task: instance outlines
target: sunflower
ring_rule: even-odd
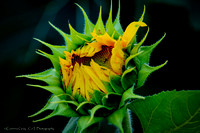
[[[52,55],[38,49],[37,53],[49,59],[52,63],[53,67],[43,72],[33,74],[17,76],[20,77],[24,77],[43,81],[47,83],[47,86],[27,84],[30,86],[39,87],[45,89],[53,94],[45,106],[38,112],[30,116],[31,117],[38,115],[47,110],[52,110],[52,113],[45,117],[33,122],[45,120],[57,115],[61,116],[72,117],[69,122],[77,124],[78,132],[83,132],[93,125],[100,122],[105,119],[110,123],[118,127],[121,132],[124,132],[123,121],[128,119],[127,104],[134,99],[144,99],[144,97],[134,93],[134,89],[140,88],[151,73],[165,65],[167,61],[161,65],[153,67],[149,65],[150,56],[155,47],[161,42],[165,35],[155,43],[149,46],[142,46],[149,32],[149,27],[143,38],[138,43],[136,37],[137,32],[140,27],[148,27],[143,21],[145,11],[145,7],[141,18],[137,21],[131,22],[123,32],[120,22],[120,6],[117,14],[116,19],[112,22],[112,3],[111,6],[109,16],[106,25],[103,24],[101,13],[101,7],[100,10],[98,19],[95,25],[91,22],[82,7],[77,4],[80,8],[84,16],[85,22],[85,26],[84,33],[78,33],[69,23],[70,34],[67,34],[49,22],[49,23],[64,39],[66,45],[59,46],[55,46],[35,38],[35,39],[51,49]]]

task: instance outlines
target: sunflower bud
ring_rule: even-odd
[[[41,73],[18,76],[39,80],[46,82],[49,86],[33,85],[29,86],[39,87],[51,92],[53,94],[43,109],[29,117],[33,117],[47,110],[53,110],[53,112],[44,118],[35,121],[45,120],[52,117],[58,115],[69,117],[80,117],[78,120],[78,132],[81,132],[93,124],[107,118],[109,122],[117,126],[123,133],[122,122],[124,115],[124,111],[126,112],[126,106],[129,100],[134,99],[144,99],[144,97],[134,94],[134,89],[140,88],[144,83],[147,77],[154,71],[164,66],[167,62],[161,65],[155,67],[149,66],[149,61],[151,53],[156,46],[161,42],[165,35],[158,41],[154,44],[149,46],[142,46],[149,32],[149,27],[144,37],[141,41],[137,42],[136,37],[137,32],[140,27],[148,27],[143,21],[143,19],[145,12],[145,7],[141,18],[137,21],[131,22],[124,31],[121,26],[119,17],[120,15],[120,8],[119,8],[115,21],[112,21],[112,5],[111,7],[108,19],[106,25],[103,24],[101,13],[101,7],[100,9],[99,16],[96,25],[92,24],[82,7],[77,4],[80,8],[84,16],[85,22],[85,28],[84,33],[78,33],[69,23],[70,34],[65,33],[54,25],[50,23],[51,26],[62,35],[65,41],[65,46],[55,46],[37,39],[35,39],[48,47],[52,50],[52,54],[49,54],[40,50],[37,51],[37,53],[48,58],[52,63],[54,67]],[[88,122],[85,124],[80,124],[84,121]],[[122,121],[114,121],[117,118]]]

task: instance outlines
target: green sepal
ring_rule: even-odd
[[[149,32],[149,26],[148,29],[145,35],[139,43],[135,44],[134,45],[134,46],[131,51],[130,54],[133,55],[137,53],[139,49],[146,39]]]
[[[111,75],[109,76],[110,84],[115,92],[121,94],[123,94],[124,90],[121,83],[121,76],[117,75]]]
[[[65,42],[66,47],[68,44],[67,38],[68,40],[70,38],[70,35],[67,34],[57,27],[55,26],[50,22],[48,23],[62,36]]]
[[[102,82],[106,89],[108,93],[111,93],[115,91],[113,89],[109,82],[103,81]]]
[[[60,86],[60,82],[59,78],[60,78],[55,70],[56,69],[48,69],[48,70],[38,73],[34,74],[22,75],[16,77],[23,77],[31,79],[39,80],[44,82],[51,86]]]
[[[114,39],[118,39],[120,35],[115,29],[112,21],[112,2],[111,0],[111,4],[109,16],[106,24],[106,32],[107,32],[110,37],[111,35]]]
[[[114,125],[118,128],[120,128],[118,129],[122,132],[120,133],[124,133],[124,130],[122,125],[127,109],[127,107],[126,106],[122,107],[122,108],[117,110],[113,113],[107,117],[108,123],[110,123]]]
[[[67,103],[58,103],[60,104],[55,103],[53,104],[57,104],[56,108],[55,109],[52,113],[45,117],[41,119],[33,121],[34,122],[42,121],[53,117],[55,116],[59,116],[72,117],[77,117],[80,115],[76,113],[78,112],[76,112],[72,109],[71,108]]]
[[[124,32],[123,31],[122,27],[120,23],[120,0],[119,1],[119,5],[117,14],[116,19],[115,19],[113,24],[116,31],[121,35],[123,35]]]
[[[84,112],[80,114],[84,115],[89,115],[89,114],[88,110],[93,108],[95,105],[95,104],[91,102],[86,101],[81,103],[77,106],[76,111]]]
[[[119,107],[120,109],[124,104],[125,106],[126,101],[132,99],[145,99],[143,96],[137,95],[133,93],[134,87],[132,87],[130,88],[123,93],[121,101]]]
[[[96,123],[97,123],[103,120],[105,118],[101,117],[94,117],[89,123],[90,117],[91,116],[81,116],[78,121],[78,133],[83,133],[84,131],[85,130],[89,127]]]
[[[64,52],[65,50],[66,52],[66,46],[58,46],[52,45],[43,41],[39,40],[41,39],[34,38],[35,40],[41,43],[51,49],[52,52],[54,56],[61,57],[62,58],[66,58]]]
[[[76,92],[74,96],[73,97],[78,101],[76,102],[81,103],[87,101],[86,98],[79,94],[79,92]]]
[[[132,67],[133,67],[133,64],[130,65],[130,62],[134,60],[133,59],[143,52],[144,51],[141,51],[137,53],[129,56],[125,61],[125,68],[126,70],[129,66]]]
[[[71,39],[72,43],[72,45],[76,45],[78,47],[83,46],[85,43],[90,41],[91,39],[91,38],[85,35],[78,32],[69,24],[70,34]]]
[[[52,63],[54,67],[58,74],[60,74],[60,67],[59,58],[57,56],[49,54],[43,51],[39,50],[37,51],[36,52],[36,53],[45,57],[49,59],[50,59],[50,60]]]
[[[150,57],[152,52],[157,45],[163,40],[166,35],[165,33],[162,38],[152,45],[150,46],[141,46],[139,50],[139,51],[143,51],[144,52],[137,56],[137,57],[139,61],[139,65],[138,69],[140,69],[141,68],[143,64],[149,64]]]
[[[76,4],[81,10],[84,16],[85,22],[85,27],[84,31],[86,35],[92,38],[91,32],[93,32],[94,28],[94,24],[90,21],[87,15],[82,7],[76,3]]]
[[[33,117],[38,115],[47,110],[54,110],[57,106],[57,104],[51,102],[59,101],[61,99],[57,96],[55,95],[52,95],[49,99],[45,106],[37,112],[27,117]]]
[[[143,65],[139,71],[138,74],[137,88],[140,88],[144,83],[149,75],[153,72],[159,69],[165,65],[166,65],[168,61],[166,61],[166,62],[158,66],[153,67],[148,65],[149,64],[143,64]]]
[[[104,117],[108,115],[109,113],[113,108],[112,107],[108,107],[103,105],[98,105],[94,106],[90,111],[89,109],[90,114],[90,118],[88,122],[89,124],[95,117],[94,116],[97,111],[99,111],[101,118],[103,116]]]
[[[96,104],[101,105],[102,104],[102,100],[101,100],[106,94],[98,90],[94,90],[93,96],[94,95],[91,100],[92,102],[93,100]]]
[[[105,33],[105,29],[102,19],[102,7],[100,7],[99,16],[95,26],[96,33],[99,34],[104,34]]]
[[[136,83],[137,79],[137,72],[136,67],[131,67],[133,68],[129,68],[124,71],[121,78],[121,82],[122,86],[124,89],[125,90],[126,90],[131,87]]]
[[[140,21],[142,22],[143,21],[146,9],[146,8],[145,4],[144,7],[143,12],[139,20]]]
[[[61,99],[65,99],[66,98],[65,93],[62,89],[63,88],[61,88],[57,86],[45,86],[37,85],[27,84],[28,86],[37,87],[44,89],[54,94],[55,95],[62,95],[60,97]]]
[[[67,51],[70,52],[73,50],[74,50],[78,47],[76,45],[72,45],[74,44],[72,43],[70,35],[67,34],[55,26],[51,23],[49,22],[50,25],[62,36],[65,42],[66,48],[67,46]]]
[[[102,102],[104,106],[108,107],[112,107],[113,109],[117,109],[121,100],[121,94],[115,93],[110,93],[106,94],[102,99]]]

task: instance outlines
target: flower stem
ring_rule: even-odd
[[[124,119],[122,125],[123,123],[124,133],[132,133],[133,132],[132,129],[131,116],[131,114],[127,108],[127,111],[126,111]]]

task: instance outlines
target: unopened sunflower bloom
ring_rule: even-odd
[[[72,117],[70,122],[77,122],[78,132],[83,132],[87,131],[88,127],[105,119],[110,123],[118,127],[121,132],[124,132],[123,120],[127,118],[127,105],[131,99],[144,99],[144,97],[139,95],[134,94],[133,90],[141,87],[144,83],[147,77],[154,71],[164,66],[167,62],[161,65],[155,67],[149,66],[149,61],[151,53],[164,37],[164,36],[154,44],[150,46],[141,46],[145,40],[149,31],[149,28],[143,39],[139,42],[136,41],[136,33],[140,27],[147,27],[143,20],[145,9],[140,19],[129,24],[123,33],[119,18],[120,14],[120,7],[117,16],[114,22],[112,20],[112,5],[110,12],[105,28],[101,16],[101,7],[100,10],[99,17],[95,26],[91,23],[84,10],[78,5],[83,13],[85,21],[85,29],[83,34],[74,30],[69,23],[70,34],[65,33],[51,23],[49,24],[62,35],[65,41],[65,46],[55,46],[37,39],[37,40],[51,49],[53,54],[48,54],[40,50],[37,51],[37,53],[50,59],[54,67],[41,73],[19,76],[40,80],[46,82],[49,86],[33,85],[29,85],[32,86],[39,87],[48,90],[53,94],[43,109],[29,117],[32,117],[37,115],[46,110],[54,110],[51,114],[42,119],[35,121],[39,121],[47,119],[57,115]],[[73,117],[79,117],[77,119]]]

